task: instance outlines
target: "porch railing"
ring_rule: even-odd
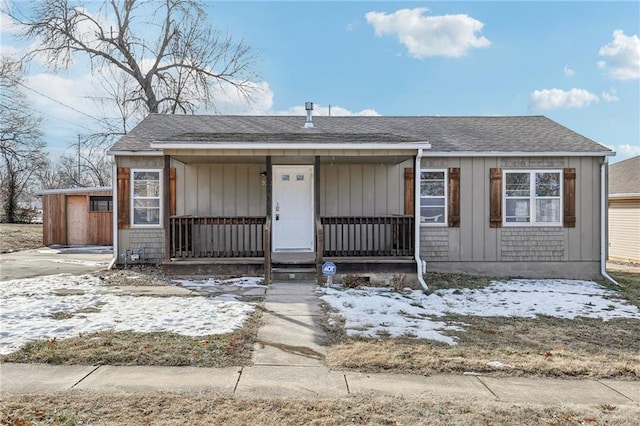
[[[414,244],[414,216],[397,215],[399,216],[368,216],[354,217],[350,216],[334,217],[321,217],[323,241],[323,257],[348,257],[371,256],[386,257],[413,256]]]
[[[190,216],[172,216],[170,220],[170,238],[171,258],[212,258],[264,257],[264,228],[266,221],[266,217],[212,217]]]

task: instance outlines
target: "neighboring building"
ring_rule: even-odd
[[[131,253],[142,253],[134,260],[160,263],[175,270],[226,273],[264,273],[268,282],[275,268],[315,267],[316,272],[327,259],[335,263],[339,273],[356,273],[373,277],[376,273],[401,274],[429,271],[456,272],[501,276],[598,278],[604,261],[603,215],[606,211],[606,159],[614,152],[544,117],[312,117],[310,108],[307,118],[294,116],[211,116],[151,114],[110,149],[117,167],[114,189],[118,204],[116,242],[120,262]]]
[[[609,191],[608,227],[609,241],[609,248],[608,255],[610,260],[640,263],[640,155],[609,166],[609,179],[608,183]]]
[[[112,187],[94,187],[92,188],[78,188],[45,190],[41,191],[43,208],[43,242],[45,246],[56,245],[104,245],[108,246],[113,244],[113,238]]]

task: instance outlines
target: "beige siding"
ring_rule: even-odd
[[[365,216],[403,214],[404,210],[404,168],[411,167],[412,161],[407,161],[398,165],[378,164],[321,164],[321,189],[320,212],[321,216]]]
[[[594,157],[574,158],[568,157],[534,158],[521,157],[507,158],[426,158],[422,160],[422,168],[439,168],[460,167],[460,185],[461,219],[459,228],[445,228],[421,226],[421,254],[426,261],[443,266],[447,263],[456,265],[452,270],[465,272],[465,265],[469,266],[469,272],[478,271],[478,265],[484,263],[498,265],[516,265],[524,273],[523,264],[540,262],[539,268],[545,268],[541,263],[574,261],[558,271],[567,271],[567,277],[582,262],[589,263],[589,271],[593,270],[591,264],[600,260],[600,158]],[[560,169],[573,166],[576,170],[576,213],[577,219],[575,228],[552,227],[515,227],[489,228],[489,177],[490,169],[496,167],[507,169]],[[443,260],[443,231],[448,237],[448,257]]]
[[[640,262],[640,200],[611,200],[609,204],[609,216],[608,220],[609,228],[609,258],[613,260]]]
[[[263,183],[264,179],[260,174],[265,170],[264,166],[259,164],[184,164],[176,162],[172,165],[176,168],[176,215],[213,216],[264,216],[266,212],[266,187]]]

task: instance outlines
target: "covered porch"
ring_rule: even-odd
[[[329,149],[313,146],[301,150],[298,143],[296,149],[228,150],[163,148],[166,198],[164,210],[165,248],[164,268],[187,273],[264,274],[265,282],[271,282],[273,271],[284,268],[312,270],[317,278],[321,279],[321,265],[328,260],[334,262],[342,273],[383,272],[415,272],[414,174],[416,149],[394,145],[395,150],[361,149]],[[308,182],[308,189],[298,193],[294,186],[288,187],[290,181]],[[300,220],[288,219],[291,210],[304,211]]]

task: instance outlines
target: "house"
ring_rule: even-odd
[[[613,152],[543,116],[489,117],[312,117],[312,104],[307,104],[307,116],[246,116],[150,115],[109,150],[115,161],[118,230],[114,234],[117,251],[125,260],[128,253],[142,253],[134,260],[158,263],[180,272],[263,273],[268,282],[273,271],[315,268],[320,273],[323,262],[332,261],[340,273],[356,273],[374,279],[401,275],[422,282],[423,271],[458,272],[499,276],[600,278],[605,260],[606,164]]]
[[[38,193],[42,195],[43,215],[43,242],[45,246],[56,245],[112,245],[113,239],[112,187],[92,187],[90,188],[74,188],[43,190]]]
[[[616,261],[640,263],[640,155],[609,166],[608,197],[608,219],[609,259]]]

